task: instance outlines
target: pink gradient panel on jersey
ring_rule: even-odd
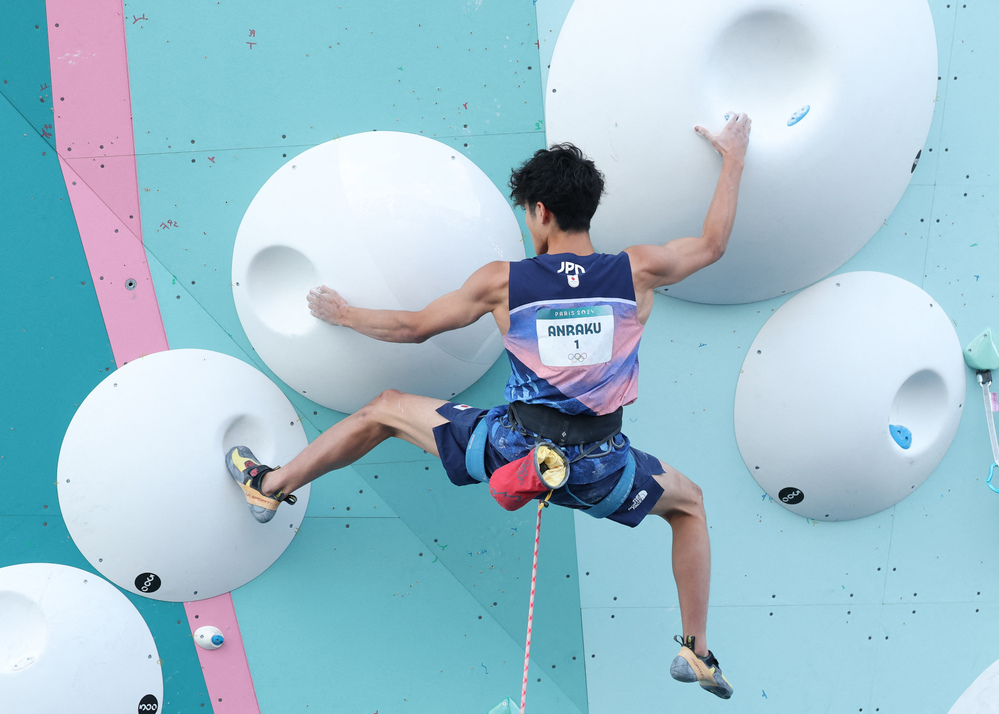
[[[637,371],[609,392],[602,390],[595,394],[588,393],[596,386],[594,381],[602,375],[620,378],[619,372],[629,355],[637,351],[643,332],[643,326],[634,319],[636,309],[633,305],[626,308],[615,306],[615,318],[623,318],[615,326],[613,349],[614,358],[608,363],[570,370],[550,367],[542,363],[538,351],[536,334],[530,333],[523,337],[509,333],[503,338],[507,348],[511,350],[516,358],[535,374],[565,394],[570,394],[577,400],[596,413],[608,413],[617,408],[617,404],[609,405],[606,400],[602,401],[598,397],[611,395],[623,405],[631,404],[637,397]]]

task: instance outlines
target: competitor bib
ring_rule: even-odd
[[[552,367],[564,367],[593,365],[609,362],[612,358],[614,335],[614,321],[613,310],[609,305],[597,306],[542,309],[537,312],[536,321],[539,353],[542,364]]]

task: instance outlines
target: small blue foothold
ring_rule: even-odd
[[[794,125],[801,121],[808,113],[810,109],[810,105],[805,105],[800,109],[794,112],[788,120],[787,125],[789,127]]]
[[[904,426],[890,425],[890,434],[895,441],[901,448],[906,449],[910,448],[912,439],[911,431]]]
[[[212,643],[217,646],[221,646],[225,640],[222,635],[217,634],[212,636]]]

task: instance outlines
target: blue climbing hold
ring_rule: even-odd
[[[906,449],[910,448],[912,439],[911,431],[904,426],[890,425],[890,434],[895,441],[902,449]]]
[[[224,641],[223,635],[218,634],[212,635],[212,643],[217,647],[222,645]]]
[[[789,127],[794,125],[801,121],[808,113],[810,109],[810,105],[806,105],[801,108],[793,113],[787,122],[787,126]]]

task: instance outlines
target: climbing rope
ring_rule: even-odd
[[[529,611],[525,655],[524,670],[520,708],[520,714],[524,714],[526,703],[526,699],[531,641],[536,582],[542,510],[548,505],[548,501],[553,492],[549,491],[544,500],[539,501],[534,549],[531,584]]]

